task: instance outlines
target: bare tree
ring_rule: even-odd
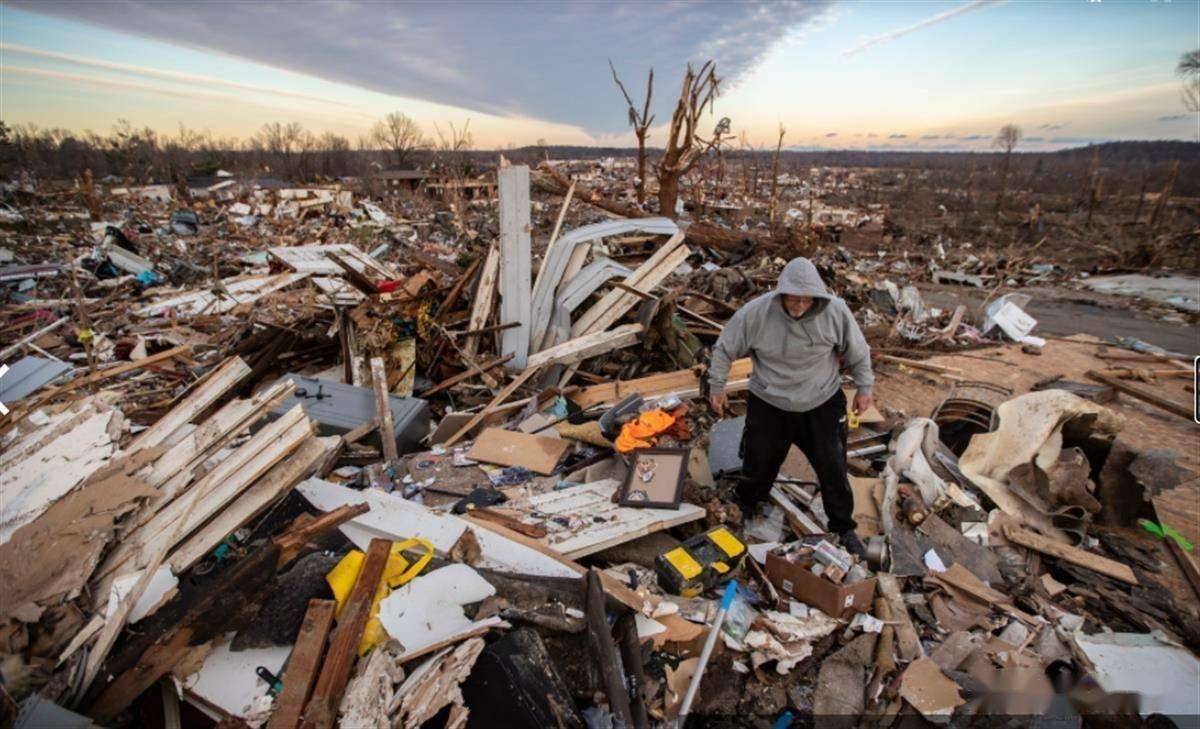
[[[728,132],[728,119],[722,119],[710,140],[704,140],[696,130],[703,111],[707,105],[711,114],[719,88],[719,80],[715,73],[715,62],[707,61],[697,74],[689,63],[682,84],[681,91],[668,133],[666,149],[656,168],[659,185],[660,214],[674,217],[680,181],[692,168],[701,157],[720,143],[722,134]]]
[[[1010,169],[1012,152],[1019,142],[1022,136],[1021,128],[1013,124],[1006,124],[999,131],[993,142],[994,146],[1001,148],[1005,152],[1002,160],[1001,179],[1001,185],[996,201],[995,216],[999,218],[1003,201],[1006,194],[1007,181]]]
[[[401,112],[393,112],[386,115],[384,119],[374,125],[370,134],[372,140],[383,149],[390,152],[395,166],[399,168],[405,168],[411,163],[414,152],[427,148],[431,145],[416,122]]]
[[[473,136],[469,133],[469,118],[460,130],[452,121],[448,123],[449,131],[444,133],[440,126],[434,125],[438,140],[434,151],[435,163],[444,184],[444,199],[455,214],[456,223],[460,226],[465,219],[464,194],[463,183],[471,176],[472,170],[469,152],[473,144]]]
[[[775,229],[777,211],[779,166],[781,150],[786,131],[781,122],[780,124],[777,145],[772,162],[772,176],[770,194],[769,224],[773,234]]]
[[[1200,112],[1200,48],[1183,54],[1176,67],[1176,72],[1183,80],[1182,98],[1187,109],[1192,112]]]
[[[646,156],[646,140],[648,136],[648,130],[655,117],[649,114],[652,94],[653,78],[653,68],[649,68],[645,102],[640,113],[620,80],[610,58],[609,63],[613,78],[625,99],[627,103],[629,122],[634,131],[638,147],[638,174],[636,185],[637,205],[641,205],[645,203]]]

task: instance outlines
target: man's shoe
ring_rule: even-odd
[[[862,542],[853,530],[838,533],[838,538],[843,549],[865,562],[867,558],[866,550]]]

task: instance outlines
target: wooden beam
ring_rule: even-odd
[[[140,369],[179,356],[185,356],[190,354],[191,349],[190,345],[180,345],[141,359],[122,363],[75,379],[46,391],[27,404],[22,404],[24,411],[30,411],[60,395],[124,374],[133,370]],[[15,421],[10,418],[10,423]]]
[[[338,706],[358,657],[358,646],[370,614],[370,609],[393,543],[384,539],[372,539],[355,583],[338,616],[337,625],[331,637],[328,654],[323,664],[311,698],[304,711],[302,726],[308,729],[331,729],[336,723]]]
[[[311,599],[288,661],[287,668],[282,678],[283,688],[276,701],[274,711],[267,725],[268,729],[296,729],[316,678],[334,616],[336,602],[332,600]]]
[[[598,570],[594,568],[588,571],[586,579],[586,612],[588,637],[599,667],[610,709],[614,716],[616,727],[634,727],[630,698],[626,688],[625,678],[620,669],[620,662],[608,621],[604,593]]]
[[[528,367],[540,367],[557,364],[575,364],[592,357],[618,349],[632,346],[638,342],[644,330],[643,324],[625,324],[610,331],[601,331],[584,335],[543,350],[528,357]]]
[[[325,256],[341,268],[347,281],[364,293],[370,295],[374,295],[380,293],[377,285],[368,277],[356,269],[334,251],[326,251]]]
[[[375,397],[376,412],[375,417],[379,422],[379,429],[384,457],[387,463],[395,463],[399,458],[395,437],[393,416],[390,407],[390,402],[385,369],[383,360],[379,357],[373,357],[370,361],[370,366]]]
[[[294,559],[317,537],[370,510],[370,503],[364,502],[357,504],[346,505],[324,513],[301,526],[290,530],[275,540],[280,547],[280,552],[277,568],[281,568]]]
[[[196,385],[185,399],[134,439],[126,451],[131,452],[160,444],[181,427],[189,423],[207,409],[251,372],[251,368],[239,357],[232,357],[207,374]]]
[[[1131,384],[1105,375],[1090,369],[1086,374],[1089,378],[1111,387],[1154,406],[1185,418],[1191,421],[1193,417],[1192,409],[1144,389]]]
[[[511,366],[515,369],[524,369],[529,351],[531,300],[531,240],[529,167],[520,165],[501,167],[498,173],[499,194],[501,322],[521,322],[523,326],[503,331],[501,335],[501,354],[515,354]]]
[[[879,353],[872,353],[872,356],[880,361],[904,365],[911,368],[920,369],[941,374],[948,374],[961,376],[963,372],[960,368],[938,365],[922,361],[905,358]]]
[[[442,444],[448,448],[460,440],[477,425],[498,406],[504,402],[519,387],[532,377],[539,368],[531,367],[524,370],[503,389],[493,399],[487,406],[477,413],[456,432]]]
[[[482,270],[479,284],[476,290],[468,326],[469,330],[477,330],[483,328],[491,314],[497,285],[499,265],[499,247],[493,243],[489,248]],[[463,350],[472,358],[477,350],[477,335],[469,335],[463,345]]]
[[[621,283],[647,293],[666,279],[691,253],[683,241],[685,234],[681,231],[674,235]],[[571,336],[576,337],[605,330],[628,312],[639,301],[638,297],[619,288],[615,288],[608,292],[572,325]]]
[[[1004,537],[1010,541],[1040,553],[1049,555],[1115,579],[1134,585],[1140,584],[1129,566],[1069,545],[1062,544],[1041,535],[1007,523],[1004,529]]]

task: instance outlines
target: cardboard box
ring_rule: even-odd
[[[785,557],[772,552],[766,556],[765,572],[768,579],[781,591],[833,617],[838,618],[855,613],[867,612],[871,609],[877,581],[874,577],[849,585],[835,583],[811,573],[809,565],[791,562]]]

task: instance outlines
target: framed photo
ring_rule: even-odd
[[[625,479],[618,493],[618,505],[630,507],[678,509],[681,500],[684,477],[687,469],[688,449],[650,448],[635,451]]]

